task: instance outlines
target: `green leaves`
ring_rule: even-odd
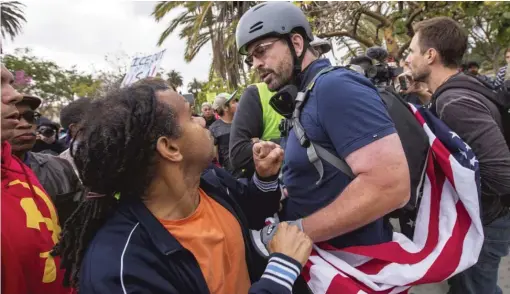
[[[52,61],[47,61],[34,56],[29,49],[17,49],[13,55],[6,55],[3,60],[7,68],[13,72],[20,71],[24,71],[26,76],[31,78],[32,82],[27,84],[15,85],[21,93],[27,93],[39,96],[43,101],[40,111],[50,116],[59,112],[60,108],[64,105],[73,100],[75,96],[94,96],[101,85],[100,80],[95,79],[90,75],[85,75],[78,72],[75,68],[69,69],[62,68]]]
[[[478,47],[485,59],[490,60],[503,54],[497,50],[510,44],[510,2],[490,1],[481,2],[471,1],[458,2],[440,1],[417,2],[413,1],[388,2],[366,1],[355,1],[351,2],[341,1],[314,1],[305,5],[300,5],[313,22],[314,32],[320,37],[332,38],[340,49],[345,49],[351,54],[357,54],[362,49],[375,45],[383,45],[394,44],[393,48],[388,48],[395,57],[401,58],[407,48],[410,39],[414,34],[412,26],[416,22],[438,16],[446,16],[451,17],[462,25],[470,35],[471,48]]]

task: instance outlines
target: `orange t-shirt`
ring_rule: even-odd
[[[204,191],[199,189],[200,202],[195,212],[187,218],[178,220],[159,220],[164,226],[180,243],[184,247],[192,253],[198,262],[201,270],[211,293],[247,293],[251,284],[245,258],[245,246],[240,225],[234,216],[226,209],[207,195]]]

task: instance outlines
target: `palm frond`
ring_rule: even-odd
[[[174,9],[178,7],[183,5],[183,3],[179,1],[160,1],[155,7],[151,15],[154,16],[155,20],[159,22],[165,15]]]
[[[188,63],[189,62],[195,57],[202,48],[205,45],[210,41],[210,37],[208,33],[203,33],[199,35],[198,35],[197,39],[193,40],[192,40],[188,38],[186,44],[185,59]]]
[[[158,46],[161,46],[168,36],[173,33],[173,32],[178,26],[182,24],[183,20],[185,20],[189,13],[190,12],[184,11],[177,17],[171,21],[169,27],[163,31],[157,43]]]
[[[11,1],[9,2],[0,2],[0,9],[1,29],[1,33],[4,38],[8,35],[13,39],[17,35],[21,32],[22,22],[27,22],[23,14],[23,10],[20,8],[26,6],[18,1]]]
[[[201,2],[203,7],[202,6],[200,10],[199,8],[199,14],[196,19],[194,23],[192,38],[192,40],[197,38],[200,31],[204,26],[204,20],[205,22],[207,16],[210,16],[211,10],[213,6],[214,2],[213,1],[210,1],[206,2]]]

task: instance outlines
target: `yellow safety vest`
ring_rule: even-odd
[[[269,90],[266,83],[257,83],[256,86],[257,86],[263,113],[263,136],[259,139],[267,141],[270,140],[279,139],[281,136],[279,128],[279,125],[283,117],[274,110],[269,104],[270,98],[275,94]]]

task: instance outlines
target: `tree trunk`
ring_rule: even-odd
[[[219,48],[223,41],[220,34],[216,34],[216,32],[211,25],[212,21],[210,21],[208,27],[209,33],[211,37],[211,41],[213,52],[213,63],[216,74],[226,80],[226,74],[224,70],[223,71],[224,66],[221,50],[223,48]],[[212,19],[212,14],[211,17]]]

